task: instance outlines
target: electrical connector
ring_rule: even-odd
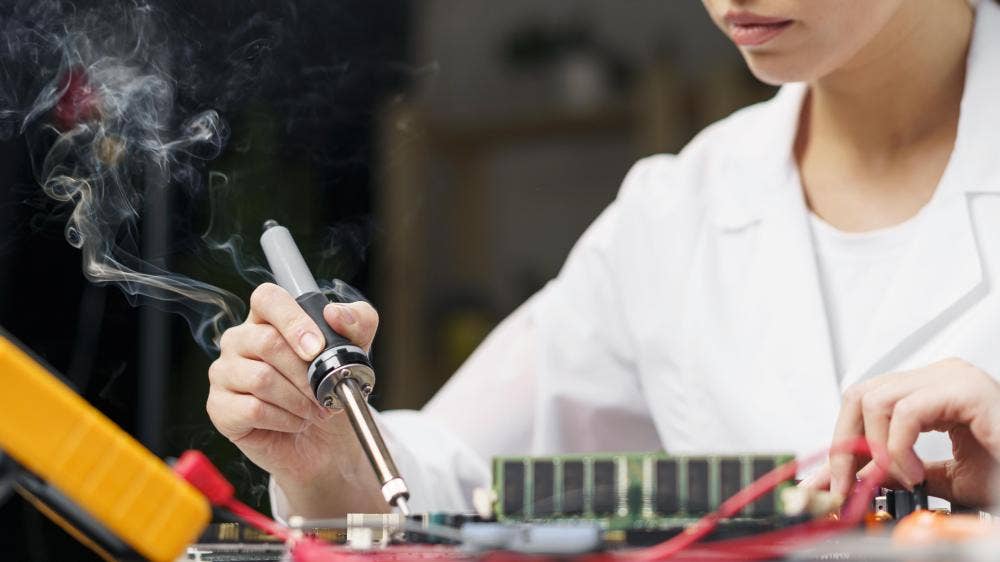
[[[234,486],[228,482],[225,478],[204,454],[196,450],[188,450],[183,453],[173,466],[173,472],[188,482],[197,489],[214,505],[224,505],[232,499],[235,493]]]

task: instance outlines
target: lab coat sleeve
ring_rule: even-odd
[[[630,274],[617,253],[630,219],[621,200],[633,197],[649,179],[648,164],[640,162],[627,177],[617,200],[608,207],[575,245],[559,276],[502,322],[422,411],[389,411],[378,414],[378,422],[411,489],[411,506],[416,510],[469,511],[473,489],[490,485],[490,458],[496,455],[541,454],[596,451],[653,450],[660,446],[632,359],[634,343],[621,306],[619,276]],[[272,484],[272,506],[283,506],[280,490]]]

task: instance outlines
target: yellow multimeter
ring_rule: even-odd
[[[210,520],[211,510],[207,499],[192,486],[174,474],[168,466],[86,401],[0,330],[0,449],[36,478],[28,480],[39,486],[48,486],[141,556],[154,561],[172,561],[182,555],[185,548],[197,539]],[[18,485],[18,491],[64,528],[69,522],[44,504],[26,487]],[[89,546],[94,547],[77,529],[67,528],[69,532]]]

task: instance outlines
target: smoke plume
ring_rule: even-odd
[[[67,209],[65,240],[81,252],[83,273],[91,282],[118,285],[134,304],[153,301],[184,316],[200,346],[213,351],[222,331],[241,320],[246,309],[241,299],[223,289],[155,266],[140,257],[138,239],[144,205],[154,190],[200,189],[201,163],[219,156],[228,138],[227,124],[213,108],[185,114],[178,112],[178,74],[169,71],[175,46],[160,25],[160,14],[152,5],[127,3],[89,11],[51,1],[15,3],[3,19],[3,35],[7,43],[0,56],[0,66],[6,75],[0,86],[0,136],[24,135],[28,143],[33,172],[44,193]]]
[[[182,314],[201,347],[213,354],[222,331],[245,317],[245,304],[233,292],[156,265],[169,252],[184,251],[187,270],[218,261],[252,286],[270,279],[270,273],[254,258],[261,217],[227,211],[229,203],[253,200],[280,221],[294,218],[297,232],[319,241],[325,228],[313,220],[315,205],[291,189],[306,185],[349,224],[328,229],[327,249],[314,262],[318,273],[353,273],[364,259],[371,231],[364,204],[370,154],[365,138],[377,95],[406,81],[413,71],[404,65],[383,62],[393,52],[378,45],[404,45],[400,2],[381,0],[350,11],[326,2],[207,2],[163,0],[13,0],[0,5],[0,139],[23,137],[27,143],[33,174],[47,202],[44,217],[63,221],[66,241],[81,251],[83,273],[92,282],[119,286],[134,304],[152,304]],[[176,244],[151,254],[141,238],[150,206],[165,198],[179,204],[169,217]],[[322,288],[341,299],[358,299],[361,295],[342,282],[319,282]],[[357,36],[370,37],[371,20],[353,18],[359,11],[370,15],[387,33],[370,47]],[[230,132],[224,116],[238,115],[233,121],[239,137],[227,148]]]

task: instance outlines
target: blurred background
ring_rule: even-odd
[[[291,228],[319,277],[344,279],[374,304],[383,320],[372,354],[380,377],[372,403],[379,408],[419,408],[441,386],[495,324],[554,276],[575,240],[612,198],[633,161],[647,155],[678,150],[701,128],[740,107],[769,97],[774,91],[755,82],[696,0],[559,1],[527,0],[349,0],[278,3],[223,0],[212,2],[149,2],[177,38],[171,45],[186,77],[221,76],[241,69],[253,79],[188,88],[179,80],[183,108],[218,108],[232,132],[222,155],[196,168],[202,179],[148,196],[136,236],[142,258],[248,298],[256,278],[245,273],[262,260],[256,240],[262,220],[273,217]],[[162,457],[196,446],[214,458],[250,504],[266,509],[266,478],[213,430],[204,409],[210,355],[196,345],[184,320],[151,306],[133,307],[117,287],[91,285],[81,275],[80,254],[62,236],[68,210],[40,194],[25,140],[15,134],[0,145],[0,324],[63,374],[81,394]],[[16,497],[0,505],[0,551],[25,560],[87,559],[88,554]],[[200,236],[207,230],[232,242],[221,256]],[[72,10],[103,9],[114,2],[77,2]],[[27,4],[0,5],[0,20]]]

